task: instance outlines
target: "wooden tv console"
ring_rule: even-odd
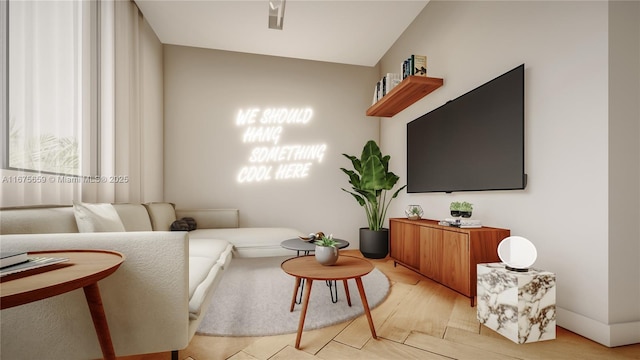
[[[417,220],[411,220],[404,218],[390,218],[390,255],[394,260],[394,266],[398,263],[454,290],[470,298],[471,306],[475,306],[477,263],[483,263],[500,262],[497,252],[498,245],[502,240],[510,235],[510,230],[506,229],[488,227],[474,228],[462,228],[438,225],[438,221],[425,219]]]

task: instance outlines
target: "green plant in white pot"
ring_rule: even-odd
[[[338,247],[337,246],[338,242],[333,239],[333,235],[325,236],[327,235],[322,234],[320,238],[314,241],[315,247],[315,257],[318,262],[323,265],[333,265],[337,262],[339,255]]]
[[[352,162],[353,170],[340,168],[349,178],[349,182],[352,186],[352,190],[341,189],[353,196],[360,206],[364,207],[368,223],[368,228],[360,228],[360,250],[365,257],[376,258],[384,258],[388,253],[388,229],[383,227],[384,222],[388,208],[392,199],[396,198],[399,192],[407,186],[402,186],[389,196],[387,192],[392,190],[399,180],[398,176],[389,170],[390,155],[382,155],[378,145],[374,140],[369,140],[364,146],[360,158],[350,155],[342,154]]]

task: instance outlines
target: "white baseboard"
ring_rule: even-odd
[[[557,307],[557,325],[608,347],[613,347],[640,343],[640,321],[614,324],[605,324],[600,322],[562,308]]]

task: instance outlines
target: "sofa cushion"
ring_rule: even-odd
[[[232,257],[233,245],[225,240],[208,239],[201,238],[199,239],[189,237],[189,255],[192,256],[206,257],[211,259],[220,264],[223,268],[227,266]]]
[[[22,207],[2,208],[0,212],[0,234],[26,234],[49,233],[79,233],[72,206],[64,206],[44,205],[42,206],[28,206]]]
[[[289,228],[270,228],[238,228],[216,229],[197,229],[189,233],[190,243],[192,243],[198,239],[222,239],[226,240],[233,245],[238,255],[242,257],[269,256],[290,255],[292,251],[281,248],[280,243],[284,240],[306,235],[297,230]]]
[[[106,203],[88,203],[74,202],[73,207],[75,217],[79,232],[124,232],[125,230],[124,226],[118,214],[113,205]]]
[[[152,227],[154,231],[170,231],[170,227],[173,222],[176,221],[176,217],[174,204],[165,202],[159,202],[155,203],[145,203],[144,205],[147,209],[151,222]]]
[[[200,314],[203,303],[209,292],[213,291],[222,277],[223,269],[215,260],[208,257],[189,256],[189,315],[190,319],[197,319]]]
[[[145,207],[141,204],[122,203],[120,204],[112,204],[119,216],[123,224],[126,231],[153,231],[149,215]]]
[[[193,239],[189,238],[189,307],[190,319],[195,319],[199,316],[202,305],[209,293],[215,289],[222,275],[223,271],[229,264],[232,258],[233,245],[226,240],[216,239]]]

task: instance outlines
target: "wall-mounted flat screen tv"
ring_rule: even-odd
[[[432,192],[447,192],[525,189],[526,179],[524,159],[524,63],[514,69],[425,114],[407,124],[407,191],[411,193]]]

